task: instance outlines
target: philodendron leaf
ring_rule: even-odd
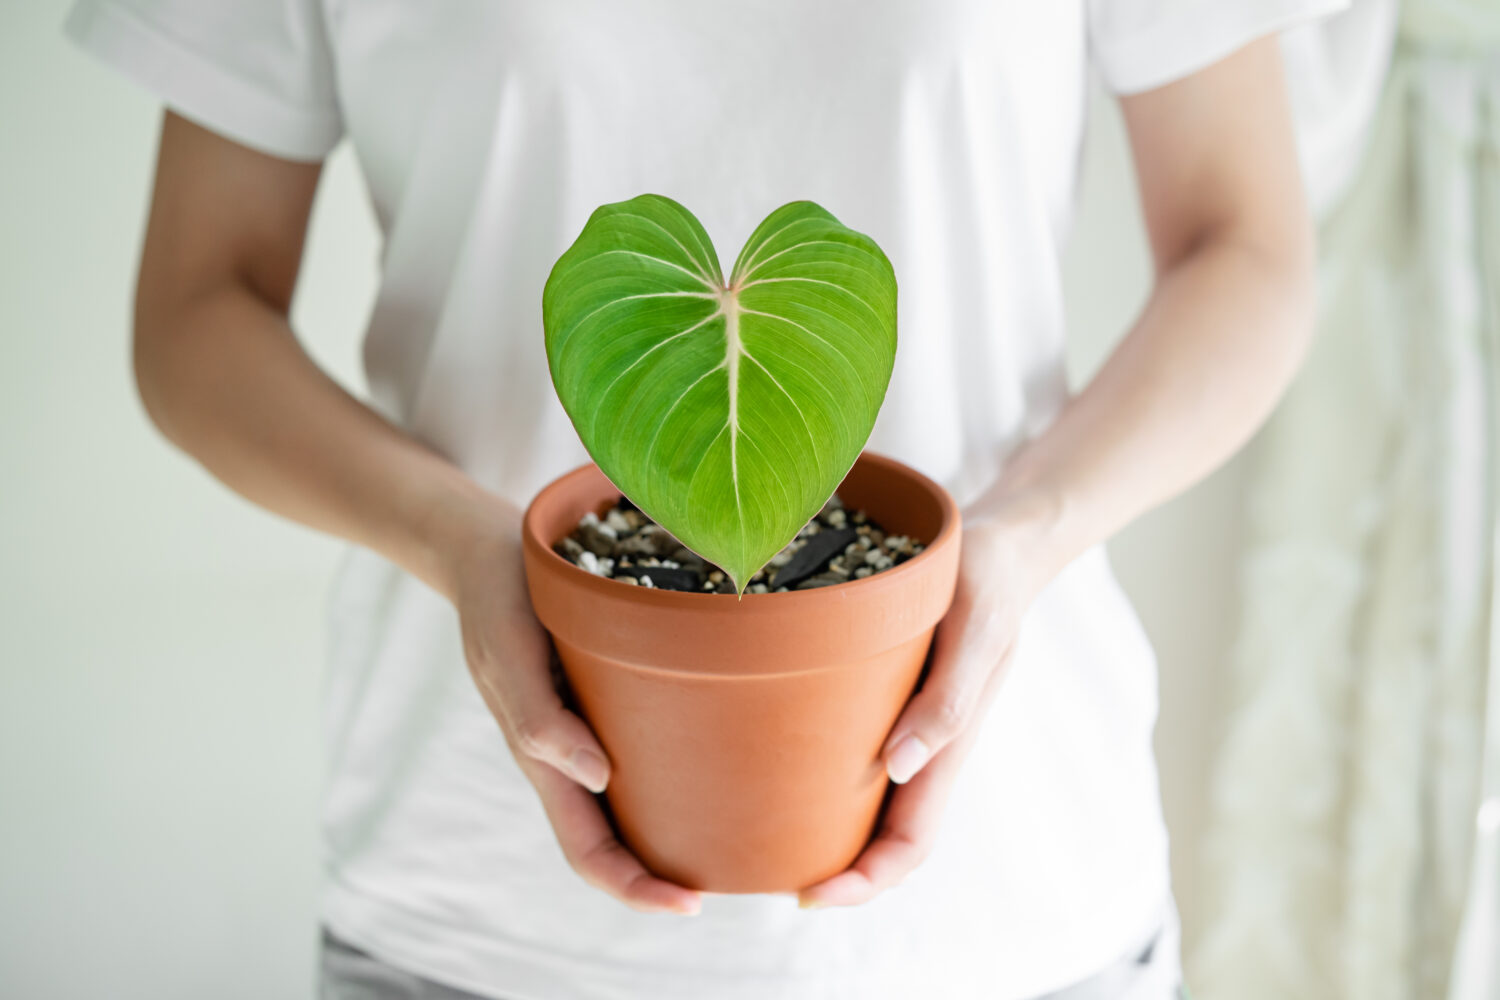
[[[545,288],[543,308],[547,355],[556,391],[588,451],[610,480],[643,511],[697,553],[726,570],[741,593],[752,575],[793,538],[834,492],[867,441],[888,385],[896,347],[896,283],[891,264],[872,239],[848,228],[812,201],[791,202],[774,211],[750,236],[726,285],[713,244],[696,217],[672,199],[649,194],[599,208],[554,267]]]

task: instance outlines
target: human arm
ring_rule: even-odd
[[[1140,317],[1092,381],[1068,404],[1046,431],[1011,455],[997,481],[966,511],[960,578],[952,609],[937,631],[929,673],[891,731],[882,755],[897,788],[875,838],[850,869],[800,894],[805,906],[858,904],[901,880],[922,861],[932,844],[950,787],[1003,677],[1025,608],[1064,566],[1141,514],[1180,492],[1227,459],[1263,421],[1290,380],[1307,346],[1312,329],[1314,241],[1302,194],[1276,43],[1268,37],[1181,81],[1122,100],[1155,268],[1153,291]]]
[[[164,434],[232,489],[270,511],[377,551],[450,598],[458,610],[470,672],[522,769],[535,786],[569,863],[589,882],[640,909],[696,910],[698,894],[652,877],[615,839],[596,801],[584,786],[600,790],[608,778],[608,759],[584,722],[563,706],[549,678],[547,637],[530,610],[521,567],[519,510],[473,483],[460,469],[356,400],[318,369],[297,342],[288,317],[320,166],[262,155],[169,113],[163,125],[152,204],[137,289],[133,350],[137,386],[147,413]]]

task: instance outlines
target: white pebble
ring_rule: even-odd
[[[637,580],[634,577],[626,576],[620,577],[614,578],[628,585],[637,586],[638,584]]]
[[[618,534],[628,534],[633,530],[632,527],[621,511],[612,509],[607,514],[604,523],[615,532]]]
[[[680,564],[676,561],[670,559],[666,559],[661,561],[660,565],[665,568],[680,568]]]
[[[881,560],[887,557],[878,549],[872,548],[864,553],[864,561],[867,565],[874,566]]]
[[[854,576],[857,578],[862,578],[870,576],[874,571],[872,567],[868,566],[861,566],[854,571]]]
[[[644,587],[650,589],[654,589],[654,584],[648,575],[643,575],[639,577],[639,584]]]
[[[593,552],[586,550],[581,553],[579,560],[579,565],[591,574],[599,575],[603,575],[599,559]]]
[[[792,552],[784,550],[771,557],[770,562],[771,566],[780,567],[785,565],[792,559]]]
[[[768,593],[769,589],[766,584],[753,584],[748,587],[748,593],[759,594],[763,594]]]
[[[839,508],[835,508],[826,515],[826,519],[829,524],[834,527],[844,527],[846,520],[846,516],[844,511]]]
[[[598,516],[592,511],[587,511],[579,521],[580,526],[596,526],[600,524]]]

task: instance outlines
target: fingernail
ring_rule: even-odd
[[[569,759],[570,771],[573,777],[591,791],[595,793],[603,792],[607,784],[609,776],[609,765],[599,754],[585,748],[576,749]]]
[[[689,916],[695,916],[699,914],[701,910],[701,898],[695,898],[686,902],[677,908],[677,912],[682,915]]]
[[[929,758],[930,752],[927,745],[915,734],[904,737],[887,757],[887,769],[890,780],[898,784],[903,784],[912,778],[925,764]]]
[[[828,904],[818,900],[799,897],[798,902],[799,909],[813,910],[821,908]]]

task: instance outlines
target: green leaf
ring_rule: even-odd
[[[642,510],[699,555],[725,569],[741,593],[750,578],[816,514],[853,464],[869,437],[892,371],[896,346],[896,280],[881,248],[809,200],[778,207],[751,235],[725,284],[716,252],[701,224],[684,206],[649,193],[595,210],[575,243],[558,259],[545,286],[543,308],[547,355],[556,391],[589,453],[612,482]]]

